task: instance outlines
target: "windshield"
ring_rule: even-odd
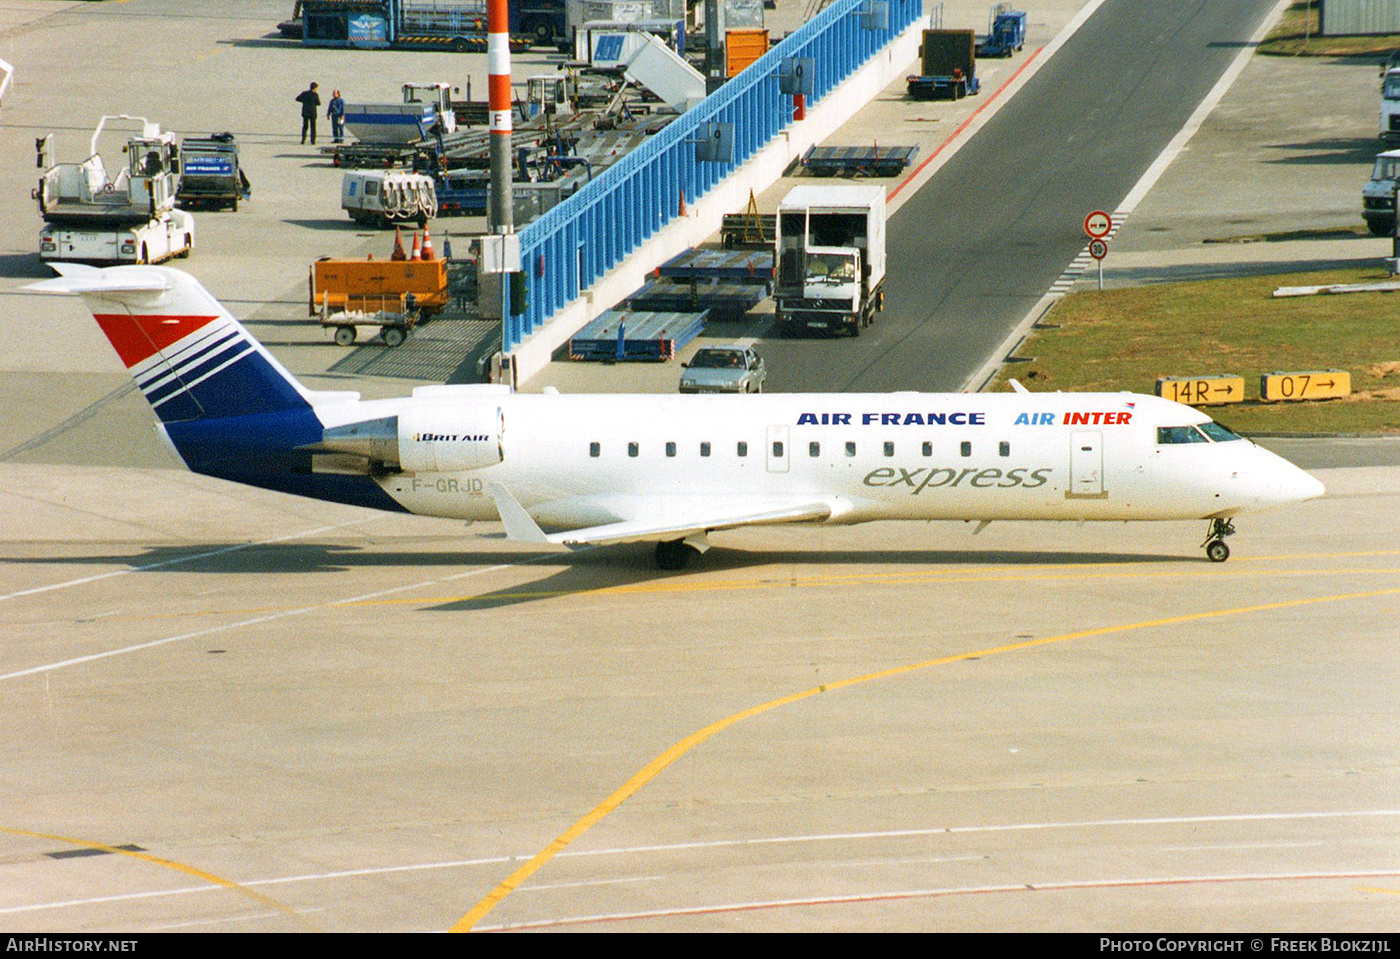
[[[1241,436],[1223,425],[1213,421],[1198,425],[1200,429],[1212,440],[1216,442],[1224,442],[1242,440]]]
[[[821,282],[833,284],[851,283],[855,278],[855,262],[852,256],[840,254],[813,253],[808,255],[806,267],[806,279],[810,282]]]
[[[1383,90],[1383,97],[1386,99],[1400,99],[1400,74],[1394,73],[1387,75]]]
[[[1371,180],[1395,180],[1400,172],[1400,157],[1379,156],[1376,160]]]
[[[742,368],[744,364],[742,355],[736,352],[712,350],[700,350],[690,364],[692,368],[718,369],[729,368]]]
[[[1200,443],[1208,442],[1207,437],[1193,426],[1176,426],[1172,427],[1159,427],[1157,431],[1157,442],[1162,445]]]
[[[1235,441],[1243,438],[1223,425],[1209,421],[1195,426],[1159,427],[1157,431],[1157,443],[1163,445]]]

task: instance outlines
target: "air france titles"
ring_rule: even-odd
[[[858,414],[846,413],[825,413],[804,412],[799,415],[796,425],[855,425],[854,417],[859,415],[859,425],[905,426],[958,425],[985,425],[985,412],[920,413],[915,412],[897,413],[885,412],[881,413],[867,412]]]

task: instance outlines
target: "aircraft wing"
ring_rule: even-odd
[[[769,506],[753,510],[712,508],[678,510],[673,520],[630,520],[546,534],[506,488],[498,483],[487,483],[487,490],[495,501],[509,540],[566,546],[570,548],[641,541],[665,541],[683,539],[710,531],[744,526],[827,520],[837,511],[830,502],[814,500],[776,507]]]

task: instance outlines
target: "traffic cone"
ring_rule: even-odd
[[[422,259],[420,243],[417,230],[413,231],[412,248],[412,252],[409,260],[418,261]]]
[[[390,260],[399,261],[406,260],[407,256],[403,246],[400,227],[396,227],[396,233],[394,249]]]
[[[421,258],[426,261],[430,261],[435,259],[432,243],[428,229],[425,227],[423,231],[422,252]]]

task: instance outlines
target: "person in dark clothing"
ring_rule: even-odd
[[[345,105],[339,90],[335,90],[329,103],[327,115],[331,122],[333,138],[333,142],[338,143],[343,142]]]
[[[318,83],[312,82],[309,87],[295,98],[301,105],[302,126],[301,143],[306,144],[309,132],[311,145],[316,144],[316,127],[321,101],[318,91]]]

